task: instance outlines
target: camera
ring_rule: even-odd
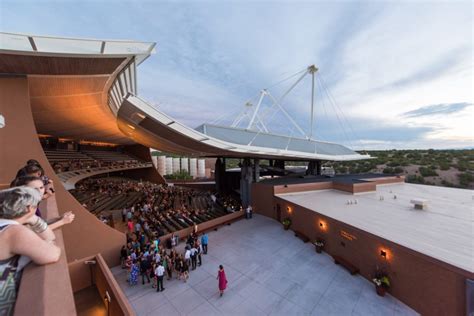
[[[41,179],[42,180],[44,185],[48,185],[50,180],[47,176],[42,176]]]

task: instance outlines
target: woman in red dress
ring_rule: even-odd
[[[226,276],[224,269],[222,265],[221,266],[220,264],[217,278],[219,281],[219,286],[220,296],[222,296],[227,285],[227,281]]]

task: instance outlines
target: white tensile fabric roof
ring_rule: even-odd
[[[276,149],[303,152],[313,154],[338,155],[357,155],[357,153],[350,149],[339,144],[319,141],[272,134],[248,130],[229,127],[206,124],[204,124],[196,128],[196,130],[208,136],[214,137],[218,139],[238,144],[259,147],[268,147]]]
[[[189,155],[242,157],[267,158],[272,159],[277,158],[286,159],[343,161],[369,159],[370,155],[361,155],[344,146],[337,144],[261,133],[232,128],[209,125],[202,125],[197,130],[180,123],[175,120],[140,98],[130,94],[125,97],[118,114],[119,118],[119,128],[130,136],[143,139],[144,135],[148,138],[153,137],[154,141],[150,140],[149,146],[154,142],[156,149],[167,151],[174,146],[181,149],[189,147]],[[168,147],[162,149],[158,146],[165,141]]]

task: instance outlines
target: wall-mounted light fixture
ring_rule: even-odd
[[[385,249],[381,249],[380,252],[380,256],[385,259],[388,259],[387,251]]]
[[[323,221],[319,221],[319,227],[321,230],[325,230],[327,227],[326,223]]]
[[[290,215],[292,212],[292,208],[289,206],[287,206],[287,211]]]

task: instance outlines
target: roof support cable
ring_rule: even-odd
[[[308,138],[306,134],[301,128],[293,119],[283,108],[277,100],[268,92],[267,91],[267,95],[271,98],[274,103],[274,105],[277,105],[278,107],[282,112],[290,121],[302,135]],[[280,99],[281,101],[281,98]]]
[[[335,106],[331,100],[327,89],[323,84],[321,80],[320,82],[322,87],[323,87],[322,91],[325,93],[329,101],[329,103],[333,108],[335,114],[339,124],[341,128],[341,130],[343,134],[343,138],[345,138],[345,140],[352,148],[352,145],[345,128],[344,127],[343,121],[341,119],[337,110]],[[321,79],[321,76],[319,76],[320,81]]]
[[[364,144],[359,140],[361,140],[360,138],[352,127],[352,126],[348,120],[347,119],[341,108],[340,110],[344,120],[346,121],[350,129],[354,136],[358,139],[363,151],[366,152],[366,151]],[[330,97],[333,101],[336,106],[339,107],[335,101],[335,100],[330,91],[328,89],[328,93]],[[326,85],[323,77],[321,76],[322,83],[323,83],[325,87]]]

